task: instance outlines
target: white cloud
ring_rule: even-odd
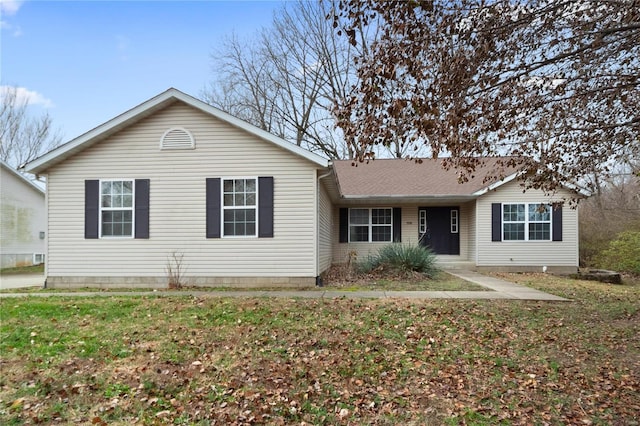
[[[8,16],[12,16],[16,14],[21,6],[24,0],[0,0],[0,12]]]
[[[51,108],[55,106],[52,101],[36,91],[32,91],[26,88],[22,87],[4,86],[0,86],[0,98],[4,98],[9,91],[15,90],[16,102],[19,106],[20,104],[35,105],[39,105],[45,108]]]
[[[0,0],[0,15],[5,17],[14,15],[17,13],[23,2],[23,0]],[[0,20],[0,29],[6,31],[10,31],[13,37],[18,37],[22,35],[22,30],[20,26],[16,26],[12,24],[5,20]]]

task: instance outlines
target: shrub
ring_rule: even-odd
[[[363,272],[368,272],[377,269],[388,269],[395,272],[409,273],[416,272],[424,274],[430,277],[434,277],[437,273],[437,269],[435,265],[436,259],[434,254],[430,249],[420,246],[394,243],[385,246],[380,249],[376,255],[371,256],[365,261],[359,264],[359,269]]]
[[[640,231],[626,231],[619,234],[616,239],[610,242],[607,249],[602,252],[598,258],[598,265],[602,268],[615,270],[619,272],[626,272],[640,275]]]

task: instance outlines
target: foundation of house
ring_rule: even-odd
[[[68,288],[102,288],[106,289],[123,288],[131,289],[148,288],[165,289],[170,287],[167,277],[118,277],[64,276],[49,276],[46,280],[47,288],[63,289]],[[185,277],[180,284],[184,287],[206,287],[213,288],[217,287],[232,288],[310,288],[316,285],[316,277]]]

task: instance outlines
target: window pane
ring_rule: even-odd
[[[102,201],[101,203],[102,207],[111,207],[112,202],[111,200],[111,196],[109,195],[103,195],[102,197]]]
[[[223,191],[226,193],[232,193],[233,191],[233,180],[224,180],[223,185]]]
[[[242,222],[236,222],[235,225],[235,235],[239,236],[246,235],[245,230],[245,224]]]
[[[231,194],[225,194],[224,197],[224,206],[233,206],[233,195]]]
[[[371,224],[392,224],[392,216],[391,209],[372,209],[371,212],[372,220]]]
[[[369,222],[369,210],[367,209],[351,209],[349,210],[350,216],[350,224],[354,225],[355,224],[368,224]]]
[[[132,188],[133,182],[131,181],[124,181],[123,184],[123,194],[132,194]]]
[[[391,226],[372,226],[372,242],[391,242]]]
[[[234,181],[235,183],[235,192],[244,192],[244,182],[246,182],[242,179],[239,179]]]
[[[254,179],[248,179],[250,180],[246,180],[246,192],[256,192],[256,180]]]
[[[246,198],[246,205],[249,206],[255,206],[256,204],[256,197],[255,193],[247,193]]]
[[[132,207],[132,203],[133,197],[130,195],[124,195],[123,198],[123,207]]]
[[[369,242],[368,233],[368,226],[350,226],[350,242]]]
[[[116,181],[112,182],[112,192],[116,194],[121,194],[122,192],[122,182],[120,181]]]
[[[132,212],[128,209],[123,211],[106,211],[102,212],[102,236],[132,236],[133,223],[132,220]]]
[[[101,193],[104,194],[110,194],[111,192],[111,181],[101,182]]]
[[[504,225],[504,240],[525,240],[524,230],[525,232],[524,223],[508,223]]]
[[[235,194],[235,206],[244,206],[245,204],[245,195],[243,194]]]
[[[255,209],[226,209],[224,212],[224,225],[223,227],[225,236],[251,236],[255,235],[255,218],[256,214]]]
[[[114,195],[112,198],[112,207],[123,207],[123,200],[121,195]]]
[[[503,215],[504,221],[509,222],[520,221],[524,221],[524,205],[516,204],[508,204],[503,206],[503,211],[504,211]]]
[[[550,223],[529,223],[529,240],[550,240]]]
[[[550,206],[547,204],[542,205],[536,204],[529,204],[529,221],[550,221]]]

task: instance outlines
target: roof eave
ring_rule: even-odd
[[[43,195],[45,194],[45,190],[37,185],[12,167],[9,164],[2,160],[0,160],[1,163],[3,167],[4,167],[11,173],[18,178],[21,179],[24,183],[29,185],[30,187],[38,192]]]
[[[343,195],[339,198],[344,201],[351,201],[390,202],[396,203],[400,202],[409,203],[425,202],[444,201],[469,201],[477,198],[477,196],[470,194],[441,194],[435,195],[355,195]]]

